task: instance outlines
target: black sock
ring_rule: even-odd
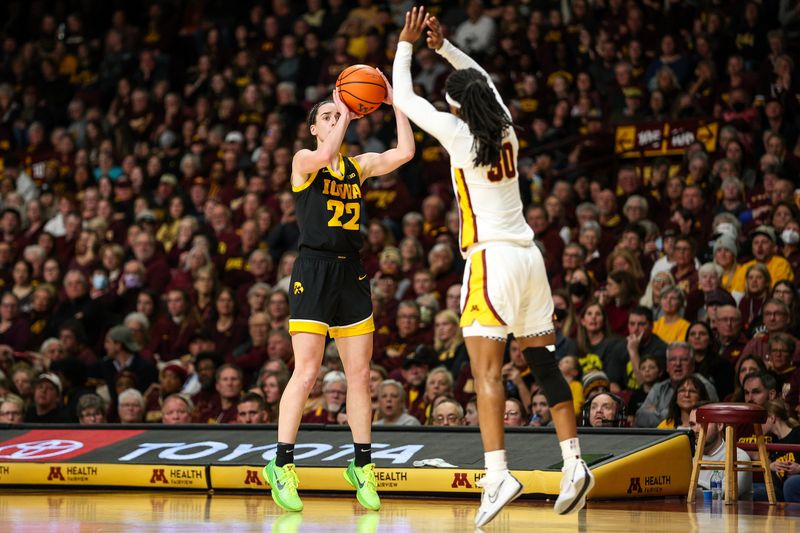
[[[276,465],[281,467],[294,462],[294,458],[293,454],[295,445],[292,443],[277,443]]]
[[[363,467],[371,463],[371,444],[369,443],[364,444],[354,443],[355,459],[355,466],[359,467]]]

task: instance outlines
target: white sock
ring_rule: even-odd
[[[500,480],[508,471],[506,455],[506,451],[502,449],[484,453],[485,459],[486,475],[487,481],[492,482]]]
[[[580,459],[581,455],[579,439],[575,437],[560,442],[561,451],[564,464],[566,466]]]

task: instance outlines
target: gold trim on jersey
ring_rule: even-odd
[[[289,321],[289,332],[292,336],[297,333],[309,333],[322,335],[325,336],[329,329],[328,324],[321,322],[311,320],[291,319]]]
[[[366,319],[351,325],[336,327],[331,327],[329,331],[331,338],[351,337],[371,333],[375,330],[373,318],[372,314]]]
[[[355,157],[348,157],[348,158],[351,162],[355,168],[356,170],[359,183],[363,182],[363,174],[362,169],[357,161]]]
[[[343,155],[339,154],[339,158],[338,162],[339,172],[334,172],[330,164],[325,167],[333,178],[340,180],[344,180],[346,176],[345,175],[345,167]]]
[[[460,222],[461,226],[460,237],[460,246],[462,251],[466,251],[471,245],[477,243],[478,234],[477,223],[472,206],[469,192],[464,175],[463,169],[458,168],[454,168],[458,205],[460,213]]]
[[[507,325],[500,317],[489,300],[486,271],[486,250],[481,250],[470,255],[469,260],[469,272],[468,291],[460,323],[460,327],[467,327],[472,325],[475,320],[482,326],[502,326]]]
[[[292,184],[292,192],[300,192],[306,189],[313,183],[319,172],[318,170],[312,173],[309,177],[301,186],[297,187]]]

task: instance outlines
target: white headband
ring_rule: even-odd
[[[461,108],[461,104],[454,99],[446,92],[445,94],[445,98],[448,104],[455,108],[460,109]]]

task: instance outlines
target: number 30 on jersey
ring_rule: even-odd
[[[510,179],[516,177],[515,159],[514,157],[512,144],[507,141],[502,144],[499,160],[491,166],[487,174],[487,178],[492,182],[498,182],[505,178]]]

